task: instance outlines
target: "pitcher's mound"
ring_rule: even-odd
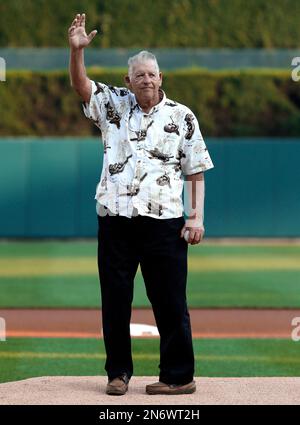
[[[300,404],[300,377],[288,378],[196,378],[197,386],[196,393],[189,395],[165,396],[150,396],[145,393],[145,385],[157,381],[157,377],[133,377],[130,382],[129,391],[123,396],[109,396],[105,394],[105,388],[108,378],[93,376],[84,377],[70,376],[32,378],[19,381],[0,384],[0,404],[5,405],[13,404],[30,405],[42,404],[91,405],[118,405],[122,404],[135,405],[173,405],[178,404],[184,405],[191,404],[196,405],[215,404],[219,405],[224,404]]]

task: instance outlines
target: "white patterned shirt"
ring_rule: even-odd
[[[163,91],[162,101],[146,113],[139,107],[134,94],[125,88],[119,88],[92,81],[92,92],[89,104],[83,102],[83,109],[86,117],[92,120],[101,131],[102,141],[104,148],[102,173],[96,191],[97,209],[98,213],[103,205],[115,214],[131,217],[137,214],[162,219],[181,217],[184,211],[182,197],[184,182],[184,175],[190,175],[214,168],[201,133],[196,117],[187,107],[168,99]]]

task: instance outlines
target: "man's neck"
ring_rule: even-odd
[[[136,99],[140,107],[145,113],[149,113],[154,106],[160,103],[163,98],[163,94],[162,90],[158,90],[160,91],[151,99],[142,99],[138,98]]]

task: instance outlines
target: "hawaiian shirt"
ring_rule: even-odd
[[[161,101],[151,109],[149,113],[145,113],[138,104],[134,94],[125,88],[119,88],[92,81],[92,91],[90,103],[83,103],[83,110],[86,117],[92,120],[101,131],[103,147],[103,164],[101,176],[96,190],[97,210],[99,215],[102,205],[113,213],[128,217],[136,215],[148,216],[160,219],[175,218],[183,215],[184,209],[182,197],[184,184],[184,175],[192,175],[214,167],[202,136],[197,119],[190,109],[183,105],[167,98],[165,93],[161,91]]]

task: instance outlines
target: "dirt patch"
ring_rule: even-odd
[[[128,391],[123,397],[114,397],[105,395],[106,377],[82,377],[70,376],[68,377],[48,377],[34,378],[0,385],[0,405],[7,405],[105,405],[163,405],[167,406],[174,405],[277,405],[298,405],[300,398],[300,378],[196,378],[197,388],[196,393],[189,395],[165,396],[150,396],[145,393],[145,385],[157,381],[157,377],[132,377]]]
[[[300,310],[293,309],[287,310],[275,309],[190,309],[193,337],[218,338],[290,338],[293,328],[292,319],[300,316]],[[0,316],[6,323],[6,337],[99,337],[102,327],[100,310],[74,309],[70,310],[58,309],[1,309]],[[155,320],[151,309],[133,309],[131,323],[138,323],[150,325],[155,325]]]

